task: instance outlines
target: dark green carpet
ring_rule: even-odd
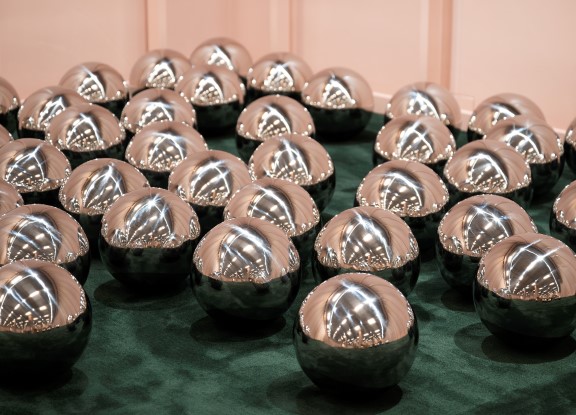
[[[266,329],[246,331],[218,327],[197,305],[189,287],[174,295],[157,298],[141,298],[126,291],[108,275],[100,263],[94,263],[86,288],[93,305],[94,324],[91,339],[83,356],[69,374],[59,378],[39,379],[36,385],[13,386],[5,378],[0,392],[0,414],[100,413],[107,414],[229,414],[332,413],[471,414],[538,413],[567,414],[576,412],[576,342],[573,336],[548,350],[540,352],[523,352],[503,345],[484,328],[474,312],[473,305],[448,288],[438,273],[435,261],[424,263],[420,278],[414,291],[409,297],[419,320],[420,342],[416,360],[407,377],[396,387],[378,397],[370,399],[347,396],[332,396],[317,389],[301,371],[296,360],[291,340],[292,323],[300,301],[312,287],[310,279],[305,283],[296,302],[283,321]],[[337,190],[327,213],[333,214],[352,206],[356,188],[362,177],[372,168],[371,155],[372,142],[384,119],[374,115],[369,129],[353,141],[327,145],[337,168]],[[548,231],[548,216],[553,197],[576,176],[566,168],[562,181],[530,211],[543,233]],[[209,147],[235,152],[234,140],[208,139]]]

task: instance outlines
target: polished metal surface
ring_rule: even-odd
[[[207,150],[189,155],[183,162],[178,165],[170,175],[168,189],[184,200],[196,205],[207,206],[225,206],[235,192],[252,181],[248,172],[247,166],[238,158],[229,153],[218,150]]]
[[[498,122],[485,136],[485,140],[494,140],[503,142],[507,144],[523,155],[526,160],[529,164],[542,164],[557,160],[564,154],[564,139],[559,137],[553,129],[544,120],[531,116],[519,115]]]
[[[243,45],[232,39],[221,37],[219,38],[212,38],[203,42],[195,48],[190,57],[190,61],[193,66],[199,64],[207,64],[215,66],[223,66],[230,70],[235,71],[241,77],[246,78],[248,71],[252,64],[252,59],[248,51]]]
[[[102,236],[109,245],[119,248],[174,248],[198,237],[200,232],[197,216],[191,206],[172,193],[164,189],[154,188],[142,188],[120,196],[105,212],[102,219]]]
[[[8,212],[0,217],[0,264],[4,265],[10,262],[23,259],[35,259],[48,261],[60,265],[64,265],[88,254],[89,247],[87,238],[81,227],[70,215],[55,207],[38,204],[21,206]],[[77,274],[73,272],[77,279],[82,280]]]
[[[388,102],[385,115],[390,119],[394,119],[407,114],[412,114],[420,116],[428,116],[436,118],[443,122],[446,126],[457,128],[461,128],[461,118],[460,107],[450,91],[439,85],[431,82],[417,82],[403,87],[396,92]]]
[[[306,105],[319,108],[332,110],[351,109],[359,109],[370,112],[374,106],[372,90],[367,81],[359,74],[352,70],[345,68],[331,68],[322,71],[314,75],[304,86],[302,93],[302,102]]]
[[[555,200],[552,209],[553,213],[558,221],[565,226],[571,229],[576,229],[576,181],[573,181],[562,190]]]
[[[0,77],[0,114],[4,114],[15,109],[19,107],[20,103],[20,100],[16,90],[6,79]]]
[[[62,205],[68,212],[85,215],[102,215],[111,204],[122,195],[148,186],[148,181],[136,168],[123,161],[107,158],[90,160],[75,169],[60,190],[59,199]]]
[[[356,200],[360,206],[372,206],[390,210],[402,217],[423,217],[440,211],[447,204],[449,197],[448,190],[439,176],[430,168],[416,161],[394,160],[378,166],[370,171],[364,178],[357,189]]]
[[[250,173],[254,180],[266,177],[285,179],[300,185],[313,185],[323,181],[334,174],[334,167],[331,157],[323,146],[315,140],[306,136],[295,134],[290,134],[268,139],[255,150],[248,164]]]
[[[278,52],[265,55],[257,61],[254,64],[249,70],[247,76],[247,85],[249,89],[254,89],[268,94],[279,93],[296,93],[302,91],[305,84],[312,76],[312,71],[306,62],[298,56],[292,53],[284,52]]]
[[[531,182],[531,176],[530,167],[521,154],[506,144],[498,141],[477,140],[469,143],[457,150],[454,155],[447,163],[444,170],[444,175],[448,182],[460,191],[468,193],[499,193],[504,194],[529,186]]]
[[[73,90],[59,86],[52,86],[43,88],[36,91],[26,98],[22,104],[18,113],[18,118],[19,128],[37,131],[45,131],[53,118],[65,109],[71,106],[88,103],[86,100]]]
[[[285,96],[277,95],[273,95],[260,98],[251,103],[243,110],[238,119],[236,127],[236,133],[247,140],[264,141],[270,138],[288,134],[294,134],[310,136],[314,135],[315,131],[314,123],[311,116],[304,106],[294,99]]]
[[[60,85],[75,91],[88,101],[94,103],[105,103],[118,100],[126,99],[129,94],[127,82],[117,70],[106,64],[98,62],[86,62],[77,65],[69,69],[64,75],[60,81]]]
[[[82,104],[69,107],[54,117],[46,131],[45,140],[56,147],[61,150],[69,150],[75,152],[86,152],[91,151],[104,150],[122,143],[126,137],[125,131],[119,121],[111,112],[104,108],[96,105],[88,104]]]
[[[525,210],[516,203],[504,197],[493,195],[476,195],[459,202],[448,211],[440,223],[438,230],[439,239],[443,248],[454,254],[471,256],[479,258],[489,251],[491,247],[500,241],[513,235],[530,232],[537,232],[537,227],[532,219]]]
[[[305,373],[320,387],[338,390],[354,391],[359,389],[372,390],[391,387],[399,382],[408,372],[414,360],[418,342],[418,330],[414,311],[404,296],[390,283],[374,275],[358,273],[348,273],[331,278],[314,288],[304,300],[299,310],[294,331],[294,343],[298,360]]]
[[[387,160],[395,160],[399,159],[416,161],[426,164],[432,164],[448,160],[456,150],[456,143],[451,132],[439,119],[430,117],[423,117],[413,114],[406,114],[392,120],[382,127],[377,136],[374,147],[374,151]]]
[[[59,188],[67,179],[71,172],[70,163],[61,151],[45,141],[37,139],[19,139],[3,145],[0,152],[0,178],[10,183],[21,193],[40,192]]]
[[[0,216],[20,206],[25,205],[21,195],[17,191],[14,186],[3,180],[0,180]]]
[[[301,235],[317,226],[320,221],[320,214],[311,196],[300,186],[285,180],[269,178],[263,178],[246,185],[234,194],[224,209],[224,220],[242,217],[253,217],[263,219],[280,227],[291,237]]]
[[[149,88],[173,89],[179,77],[187,71],[190,67],[190,63],[184,55],[174,50],[168,49],[155,49],[144,54],[136,61],[132,68],[130,76],[130,86],[138,90]]]
[[[487,134],[489,130],[501,121],[507,119],[520,115],[525,115],[544,120],[544,115],[538,106],[532,101],[526,97],[519,94],[511,93],[502,93],[487,98],[478,105],[473,112],[468,122],[468,131],[474,133],[480,138]]]
[[[174,89],[194,106],[210,106],[228,104],[232,102],[237,102],[242,106],[244,102],[245,90],[244,85],[239,77],[235,72],[224,67],[211,66],[206,64],[199,64],[194,66],[179,77]]]
[[[126,149],[125,158],[131,165],[140,169],[157,172],[170,172],[188,156],[204,151],[209,149],[203,137],[192,127],[177,121],[167,121],[160,123],[153,123],[141,129],[132,139]]]
[[[11,141],[13,141],[13,138],[9,131],[1,125],[0,126],[0,147],[1,147],[5,144]]]
[[[196,122],[196,115],[194,110],[190,104],[182,97],[177,93],[171,90],[161,89],[148,89],[137,94],[127,103],[122,112],[121,121],[125,129],[134,134],[144,127],[155,122],[178,121],[194,127]]]

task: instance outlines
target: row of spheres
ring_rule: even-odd
[[[528,156],[552,151],[539,159],[556,160],[556,171],[561,170],[562,143],[555,135],[551,145],[533,122],[506,129],[505,144],[471,143],[457,150],[452,136],[459,112],[452,97],[438,86],[420,83],[402,89],[390,101],[386,114],[389,121],[381,130],[374,146],[375,163],[400,158],[375,168],[359,186],[354,208],[337,215],[319,231],[319,214],[331,199],[335,183],[334,167],[326,150],[308,136],[349,136],[365,127],[371,107],[371,92],[359,75],[340,70],[325,72],[316,95],[305,90],[267,90],[263,86],[291,84],[277,81],[296,68],[306,68],[300,63],[269,70],[267,82],[257,83],[258,63],[245,76],[251,102],[240,114],[244,86],[230,70],[221,70],[220,80],[230,76],[234,82],[207,82],[205,76],[219,71],[198,65],[176,77],[165,51],[150,53],[134,66],[132,80],[139,71],[163,80],[160,84],[135,83],[137,92],[125,106],[117,93],[109,102],[122,122],[97,106],[44,90],[20,109],[20,132],[27,136],[42,136],[51,144],[29,139],[8,143],[9,159],[23,164],[5,162],[3,177],[20,188],[29,202],[44,201],[44,191],[59,195],[57,201],[83,225],[65,225],[76,234],[64,235],[50,206],[32,205],[11,211],[1,219],[12,237],[7,262],[28,257],[26,243],[18,243],[17,235],[40,235],[32,252],[48,252],[41,259],[55,260],[62,252],[67,254],[62,263],[82,282],[86,280],[87,239],[100,241],[101,256],[111,274],[127,285],[141,289],[176,284],[191,275],[198,302],[214,317],[269,320],[283,313],[293,303],[302,277],[300,267],[311,260],[317,281],[325,281],[307,297],[300,311],[294,334],[298,358],[307,374],[318,384],[337,388],[349,373],[351,361],[365,361],[363,354],[386,361],[385,374],[359,364],[354,383],[362,387],[385,387],[396,383],[410,368],[418,338],[415,317],[405,297],[412,290],[419,273],[419,245],[426,248],[438,228],[437,250],[443,276],[452,286],[476,287],[474,296],[482,320],[492,331],[510,333],[506,318],[494,318],[494,303],[502,314],[501,298],[524,302],[562,299],[574,315],[574,282],[560,277],[571,260],[561,245],[535,233],[514,244],[514,264],[526,265],[528,256],[551,249],[559,253],[535,271],[528,283],[510,278],[510,267],[498,268],[473,259],[505,237],[537,230],[520,206],[498,196],[477,196],[455,203],[475,193],[492,193],[510,196],[536,176]],[[231,127],[237,115],[236,134],[238,151],[248,165],[227,153],[209,150],[194,125],[210,135],[212,126]],[[491,123],[522,112],[500,103],[487,105],[490,118],[479,107],[471,119],[469,132],[488,117]],[[345,349],[342,367],[320,367],[319,359],[332,353],[327,345]],[[574,330],[574,317],[550,335],[544,327],[536,337],[562,337]],[[225,85],[238,85],[235,102],[221,100]],[[87,76],[76,90],[94,91],[93,76]],[[267,92],[284,92],[304,102],[281,96],[260,97]],[[122,153],[131,165],[114,159],[85,160],[101,156],[122,157]],[[509,250],[491,261],[510,264]],[[63,102],[71,104],[63,111],[46,114]],[[76,168],[72,170],[55,146],[60,148]],[[59,164],[64,177],[50,177]],[[221,44],[213,56],[228,56]],[[34,130],[37,119],[47,120],[41,129]],[[244,216],[266,219],[280,228]],[[25,106],[39,101],[40,110]],[[166,186],[171,192],[147,185]],[[175,87],[177,93],[157,87]],[[380,278],[354,272],[370,272]],[[513,270],[520,276],[522,265]],[[196,248],[201,231],[205,234]]]

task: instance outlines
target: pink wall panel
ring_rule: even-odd
[[[0,75],[14,85],[22,99],[41,87],[57,84],[63,75],[70,67],[85,61],[99,61],[111,65],[128,78],[132,64],[146,49],[146,35],[145,0],[118,1],[114,0],[101,0],[89,3],[71,0],[58,0],[44,1],[22,0],[16,1],[0,0]]]

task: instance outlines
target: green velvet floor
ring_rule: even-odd
[[[171,296],[141,298],[126,291],[98,263],[94,263],[85,288],[92,301],[94,317],[92,335],[85,353],[70,373],[58,378],[40,379],[35,384],[14,386],[4,378],[0,392],[0,414],[63,414],[72,413],[95,414],[305,414],[333,413],[356,414],[392,413],[397,414],[462,414],[551,413],[555,415],[576,413],[576,341],[574,335],[548,350],[527,352],[511,348],[500,342],[485,329],[476,315],[472,304],[448,288],[438,273],[436,262],[424,263],[416,289],[408,296],[419,320],[420,340],[417,356],[409,374],[398,386],[379,396],[369,399],[343,395],[334,396],[318,390],[301,371],[296,360],[291,338],[292,325],[300,301],[313,286],[311,280],[306,281],[297,300],[284,319],[271,327],[257,330],[234,330],[217,326],[196,303],[190,287]],[[383,122],[382,116],[374,116],[367,131],[350,141],[327,145],[337,168],[337,190],[327,213],[334,214],[352,206],[355,191],[361,179],[372,167],[371,155],[373,139]],[[563,180],[530,211],[543,233],[549,232],[547,222],[551,203],[563,186],[576,177],[569,169],[565,169]],[[235,152],[234,140],[228,138],[208,139],[209,147]]]

